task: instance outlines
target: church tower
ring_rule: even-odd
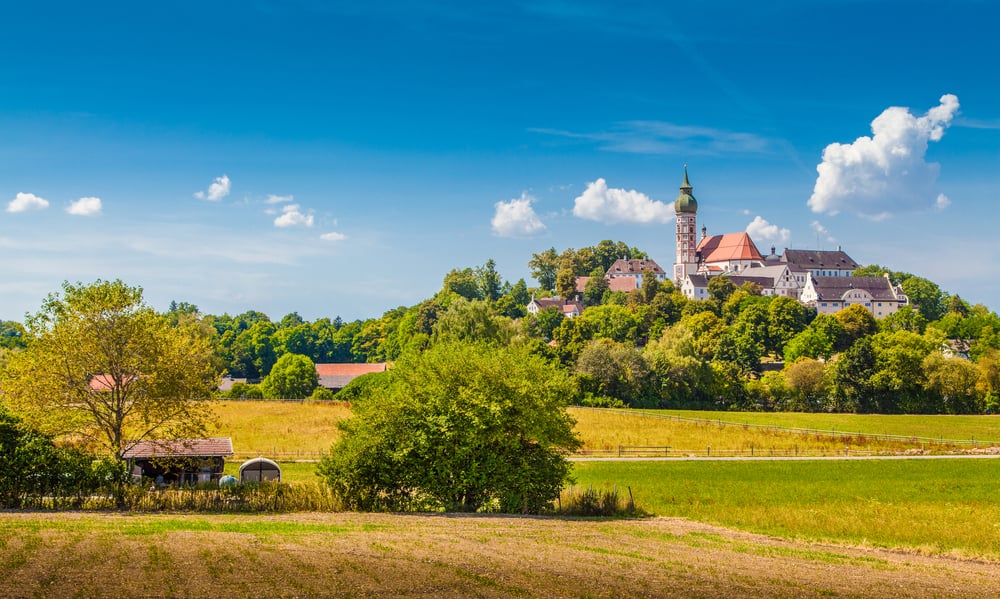
[[[674,204],[676,216],[676,259],[674,265],[674,281],[679,287],[689,274],[695,274],[697,270],[696,250],[697,246],[696,221],[697,202],[692,193],[693,188],[689,182],[686,165],[685,165],[683,182],[680,188],[680,192]]]

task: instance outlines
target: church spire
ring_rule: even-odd
[[[687,170],[687,166],[685,163],[684,168],[684,175],[683,182],[680,188],[680,192],[674,204],[675,213],[695,213],[697,210],[697,202],[692,194],[693,188],[689,181]]]

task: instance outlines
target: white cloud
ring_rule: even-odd
[[[810,225],[813,231],[817,233],[817,235],[825,239],[826,241],[831,243],[837,241],[822,224],[818,221],[812,221]]]
[[[298,204],[290,204],[282,207],[282,214],[274,219],[274,225],[281,228],[297,226],[312,227],[314,223],[314,217],[311,213],[307,215],[302,213]]]
[[[665,223],[673,219],[675,215],[672,205],[653,200],[643,193],[633,190],[609,189],[604,179],[600,178],[588,185],[586,189],[574,202],[573,214],[579,218],[601,222],[608,224],[617,223]]]
[[[294,197],[293,195],[280,196],[280,195],[269,194],[265,202],[266,204],[270,204],[289,203],[293,201]]]
[[[943,210],[951,205],[951,201],[949,197],[942,193],[937,196],[935,203],[935,208],[939,210]]]
[[[520,199],[512,199],[508,202],[500,201],[495,203],[495,213],[491,221],[492,228],[494,235],[501,237],[529,237],[543,233],[547,229],[530,206],[536,199],[526,193],[522,193]]]
[[[229,195],[231,188],[231,182],[228,176],[224,174],[220,177],[217,177],[209,187],[207,192],[199,191],[194,194],[194,197],[210,201],[217,201]]]
[[[786,228],[780,228],[776,225],[770,223],[758,215],[752,222],[748,224],[745,230],[753,239],[787,244],[790,239],[790,230]]]
[[[850,144],[832,143],[823,151],[823,160],[817,167],[818,177],[808,204],[814,212],[832,214],[843,211],[874,220],[880,220],[898,213],[926,209],[940,203],[935,188],[940,165],[924,161],[928,142],[940,140],[959,109],[958,97],[948,94],[941,97],[939,106],[930,109],[924,116],[916,117],[903,107],[889,107],[871,122],[872,137],[862,136]]]
[[[341,241],[347,239],[347,235],[337,232],[328,232],[320,235],[320,239],[324,241]]]
[[[49,205],[48,201],[40,197],[30,193],[19,192],[14,199],[9,202],[6,211],[10,213],[17,213],[40,210],[46,209]]]
[[[90,216],[99,215],[102,211],[102,202],[100,198],[94,197],[83,197],[72,203],[66,208],[66,212],[72,215],[83,216]]]

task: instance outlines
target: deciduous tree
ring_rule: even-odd
[[[368,385],[352,403],[353,417],[341,423],[342,437],[320,465],[320,472],[349,508],[366,510],[437,509],[468,511],[539,512],[556,498],[571,469],[562,453],[579,446],[565,405],[574,388],[567,374],[522,347],[499,347],[476,343],[440,343],[421,353],[408,353],[376,384]]]

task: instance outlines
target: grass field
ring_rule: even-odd
[[[980,446],[993,439],[1000,445],[1000,416],[901,416],[830,414],[649,411],[620,411],[571,408],[584,449],[590,451],[613,450],[619,446],[670,446],[673,453],[704,452],[709,445],[715,452],[760,450],[765,455],[769,450],[840,454],[845,448],[880,453],[897,453],[912,449],[949,450],[957,447],[916,440],[887,440],[877,437],[884,434],[939,439],[979,439]],[[219,401],[213,404],[216,423],[210,434],[231,437],[238,457],[264,455],[282,460],[317,457],[329,449],[340,433],[335,423],[350,416],[349,407],[332,402]],[[801,434],[789,432],[785,428],[815,428],[823,433]],[[663,415],[702,419],[697,422],[663,419]],[[761,423],[764,427],[742,426]]]
[[[735,412],[680,410],[635,410],[659,416],[677,416],[683,418],[708,420],[732,424],[747,424],[769,426],[788,429],[795,428],[846,433],[858,433],[869,436],[888,435],[934,439],[970,441],[974,440],[984,444],[1000,444],[1000,415],[891,415],[769,412]]]
[[[1000,559],[1000,504],[997,484],[1000,461],[993,459],[911,459],[895,460],[620,462],[577,462],[574,471],[579,486],[631,488],[637,505],[660,516],[677,516],[782,537],[922,550],[926,552]]]
[[[312,513],[265,516],[95,513],[7,513],[0,517],[0,597],[120,597],[124,596],[235,597],[395,597],[399,596],[474,597],[994,597],[1000,595],[996,564],[913,553],[785,540],[739,532],[679,519],[663,518],[612,521],[455,515],[325,514]]]

